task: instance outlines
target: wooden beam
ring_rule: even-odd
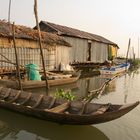
[[[40,27],[38,22],[38,18],[37,5],[37,0],[34,0],[34,11],[36,22],[36,26],[38,31],[39,39],[40,53],[42,58],[42,62],[44,74],[46,83],[46,93],[48,96],[48,91],[49,87],[46,74],[45,65],[43,53],[42,48],[41,36]]]
[[[15,24],[13,22],[12,28],[13,40],[13,44],[15,52],[16,62],[16,68],[18,76],[18,80],[20,89],[22,90],[22,86],[20,76],[20,71],[19,64],[18,60],[20,60],[18,58],[16,46],[15,37]]]

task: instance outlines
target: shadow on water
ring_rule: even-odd
[[[16,140],[20,139],[25,140],[78,140],[76,139],[83,140],[92,140],[90,139],[99,140],[109,140],[105,134],[95,127],[88,125],[84,126],[74,125],[62,125],[50,122],[45,121],[30,117],[22,115],[9,111],[1,109],[0,110],[0,139],[3,140],[11,140],[9,139]]]

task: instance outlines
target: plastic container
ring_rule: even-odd
[[[39,72],[39,66],[37,64],[33,64],[31,63],[29,64],[28,64],[25,66],[29,80],[36,80],[41,81],[41,76]]]

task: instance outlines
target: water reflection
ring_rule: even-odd
[[[57,89],[64,89],[66,91],[71,91],[77,98],[78,99],[82,99],[88,97],[89,93],[89,91],[95,90],[100,88],[105,81],[111,78],[111,76],[109,75],[99,75],[101,76],[86,77],[79,79],[77,83],[75,83],[68,85],[61,86],[51,87],[49,91],[50,94],[55,94]],[[124,75],[121,77],[117,78],[111,82],[109,84],[106,88],[104,92],[101,94],[97,96],[93,96],[93,98],[100,98],[104,95],[109,95],[109,93],[114,93],[116,91],[116,87],[118,88],[122,88],[124,89],[120,90],[123,95],[123,103],[127,103],[128,97],[128,95],[132,89],[134,89],[133,85],[135,82],[134,78],[135,80],[138,74],[139,76],[139,70],[136,70],[132,72],[127,73],[129,74]],[[45,88],[37,88],[39,89],[34,89],[28,90],[26,91],[30,91],[37,94],[45,94],[46,91]],[[119,81],[121,85],[120,86],[117,82]],[[120,79],[122,80],[117,80]]]
[[[79,98],[83,98],[87,97],[88,98],[90,96],[94,98],[99,98],[103,95],[109,94],[110,92],[114,92],[116,89],[116,79],[112,80],[114,81],[108,82],[110,83],[106,86],[105,90],[102,91],[104,92],[99,93],[99,92],[97,93],[95,92],[91,93],[88,92],[92,91],[99,90],[107,80],[108,80],[112,77],[104,76],[95,76],[97,77],[85,78],[81,79],[78,81],[79,89],[78,93],[80,93],[77,95],[82,96]],[[89,94],[93,94],[94,95],[89,95]]]
[[[92,126],[79,126],[73,125],[75,126],[69,125],[61,125],[54,123],[49,122],[37,119],[30,117],[25,116],[18,114],[5,110],[1,109],[0,112],[1,112],[0,119],[0,139],[3,140],[8,140],[6,139],[13,140],[79,140],[92,140],[90,139],[99,140],[109,140],[100,130]]]
[[[123,81],[124,89],[124,93],[123,91],[124,95],[124,103],[127,103],[128,96],[130,93],[135,91],[135,86],[136,78],[137,78],[139,74],[139,70],[134,70],[136,71],[130,72],[129,73],[124,75],[124,83]]]
[[[86,77],[79,79],[77,83],[74,83],[69,85],[59,86],[51,87],[49,91],[49,94],[55,94],[56,90],[59,89],[64,89],[64,91],[71,91],[71,93],[75,95],[77,98],[78,99],[82,99],[88,97],[89,93],[89,91],[92,91],[100,88],[105,82],[111,78],[110,76],[95,76],[93,77],[87,77],[86,79]],[[113,81],[109,83],[105,90],[106,91],[103,91],[102,95],[103,95],[107,94],[116,90],[116,83],[115,81],[117,80],[113,80]],[[41,93],[45,94],[45,88],[40,88],[38,89],[34,89],[26,90],[37,94],[41,94]],[[93,98],[100,98],[101,94],[100,96],[95,96],[97,95],[93,96]]]

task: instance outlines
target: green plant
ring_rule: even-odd
[[[74,94],[73,96],[71,92],[72,91],[65,91],[62,89],[57,89],[55,95],[56,98],[60,98],[65,99],[71,101],[73,101],[75,98]]]

